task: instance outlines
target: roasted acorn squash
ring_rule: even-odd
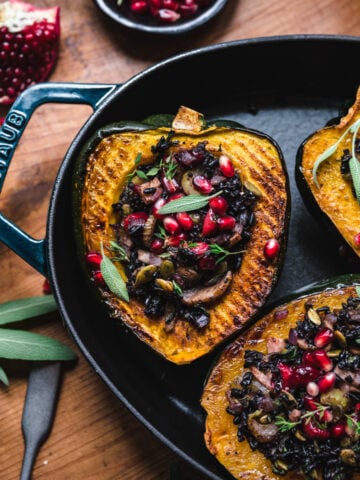
[[[345,240],[355,253],[360,257],[360,214],[359,193],[355,192],[353,177],[350,173],[349,162],[352,155],[352,140],[354,140],[354,146],[358,160],[354,159],[354,175],[358,176],[360,169],[360,138],[358,126],[360,119],[360,86],[355,101],[344,116],[334,124],[329,125],[315,132],[303,142],[297,153],[296,180],[299,191],[310,213],[329,231],[341,240]],[[355,127],[355,131],[348,130]]]
[[[123,231],[127,229],[133,232],[143,222],[154,216],[132,211],[124,200],[130,187],[140,194],[142,205],[151,203],[163,187],[159,182],[167,179],[156,177],[156,172],[165,165],[170,170],[174,155],[186,155],[191,152],[204,154],[210,158],[209,165],[221,155],[226,159],[232,158],[224,166],[226,176],[236,175],[242,182],[240,197],[246,191],[256,202],[251,216],[251,236],[241,254],[240,269],[229,271],[225,263],[220,281],[214,287],[212,278],[209,282],[206,303],[208,317],[200,315],[197,326],[180,316],[171,322],[171,327],[164,321],[165,312],[155,319],[144,313],[144,302],[130,293],[130,299],[116,295],[101,280],[101,271],[88,272],[111,316],[120,320],[143,341],[168,360],[178,364],[188,363],[207,353],[245,325],[265,302],[277,281],[285,253],[290,210],[290,196],[287,171],[280,149],[274,141],[265,134],[225,121],[206,123],[201,114],[182,106],[175,117],[153,116],[142,123],[124,122],[107,126],[99,130],[82,151],[77,163],[74,176],[74,197],[75,227],[81,262],[88,255],[94,255],[89,261],[96,265],[102,252],[102,258],[114,256],[113,245],[120,240],[114,224]],[[166,271],[162,278],[155,278],[154,291],[162,289],[177,297],[179,306],[187,305],[201,313],[204,284],[194,289],[183,287],[182,277],[172,277],[173,265],[165,264],[166,256],[174,253],[170,247],[164,256],[156,255],[155,264],[162,257],[160,269]],[[142,286],[159,271],[141,250],[143,265],[134,272],[136,292],[142,292]],[[168,234],[173,241],[186,238],[187,221],[197,222],[196,216],[183,215],[178,221],[184,228],[184,233],[178,233],[173,214],[171,219],[158,232],[158,236]],[[183,174],[182,187],[187,194],[208,192],[209,179],[202,176],[194,190]],[[217,220],[207,218],[207,227],[200,231],[198,237],[212,235],[211,228]],[[115,267],[126,285],[128,279],[122,262],[114,262],[111,267]],[[233,220],[222,217],[221,225],[227,235]],[[143,228],[148,232],[154,232],[154,218]],[[166,145],[167,157],[159,160],[159,152]],[[157,307],[151,297],[147,312]],[[121,205],[121,222],[114,205]],[[222,201],[216,200],[213,205],[220,211]],[[153,238],[148,235],[141,240],[147,244]],[[151,254],[160,241],[155,242],[151,247]],[[191,235],[185,245],[190,249]],[[203,270],[214,268],[207,263]],[[195,247],[205,244],[199,240]],[[153,175],[151,182],[143,183]],[[124,209],[128,216],[124,219]]]
[[[289,480],[333,478],[359,480],[360,376],[359,318],[360,308],[359,288],[360,276],[355,274],[339,277],[308,286],[273,306],[269,305],[255,324],[222,351],[208,375],[200,403],[206,412],[205,429],[205,440],[207,448],[236,479],[257,480]],[[284,432],[292,432],[298,442],[297,447],[285,443],[284,437],[277,437],[281,424]],[[346,378],[352,390],[352,411],[349,410],[349,391],[341,390],[336,384]],[[251,403],[245,389],[252,392],[257,403],[251,406],[253,413],[244,421],[242,416]],[[287,470],[286,464],[296,460],[301,469],[307,469],[307,476],[293,470]],[[257,447],[269,441],[273,442],[268,459]],[[321,467],[327,466],[336,469],[324,477],[319,470],[319,461]],[[313,459],[307,453],[306,444],[314,440]],[[321,420],[316,416],[325,410],[331,411],[331,417]],[[278,447],[282,456],[273,464],[270,459]],[[333,311],[342,317],[342,327],[334,323]],[[283,413],[279,419],[279,391],[283,396]],[[313,361],[316,355],[320,363],[316,363],[317,377],[311,375],[315,369]],[[324,324],[336,325],[330,336]],[[336,463],[336,455],[338,451],[345,463]],[[337,383],[325,386],[321,377]],[[340,361],[347,362],[351,357],[351,366],[348,370]],[[341,411],[341,419],[335,417],[343,401],[345,402]],[[302,333],[293,334],[303,321]],[[298,373],[292,376],[287,373],[291,370]],[[261,373],[259,360],[265,368]],[[280,388],[275,393],[280,378]],[[321,334],[314,338],[314,331]],[[303,410],[311,410],[302,416]],[[298,393],[302,389],[301,397],[297,397]],[[276,378],[276,371],[282,374]],[[253,442],[251,448],[248,438]],[[295,396],[297,403],[292,403]]]

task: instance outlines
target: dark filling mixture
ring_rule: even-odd
[[[137,156],[135,168],[122,192],[118,202],[112,205],[118,221],[112,226],[116,240],[114,252],[120,249],[123,253],[125,270],[128,278],[127,287],[130,296],[144,302],[144,315],[156,319],[164,315],[166,330],[170,331],[178,318],[185,319],[199,329],[205,328],[209,322],[209,314],[204,305],[219,299],[230,285],[233,273],[239,270],[246,244],[251,235],[251,228],[255,222],[254,210],[256,195],[244,186],[229,157],[223,154],[220,146],[214,154],[207,150],[205,142],[201,142],[189,149],[181,148],[172,138],[171,133],[167,138],[162,137],[157,145],[153,146],[154,162],[149,165],[141,165],[141,152]],[[174,200],[185,199],[190,195],[199,195],[208,200],[200,208],[164,214],[159,213],[160,208]],[[176,145],[175,151],[169,150]]]
[[[261,451],[272,463],[274,474],[283,475],[291,471],[302,474],[306,479],[341,480],[350,480],[355,472],[360,472],[360,298],[349,298],[340,309],[332,311],[326,306],[316,309],[307,303],[305,315],[290,332],[287,339],[269,338],[267,354],[248,349],[245,354],[246,372],[238,379],[227,393],[229,414],[233,415],[239,441],[248,441],[252,449]],[[276,312],[282,318],[286,318],[287,310]]]

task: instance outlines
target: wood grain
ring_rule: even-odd
[[[49,80],[54,81],[122,83],[145,68],[178,52],[222,42],[255,37],[294,34],[319,34],[360,35],[360,4],[359,0],[260,0],[230,0],[227,7],[210,29],[178,39],[145,41],[141,38],[126,35],[100,13],[90,0],[34,1],[38,6],[51,6],[59,3],[61,7],[61,46],[59,60]],[[163,445],[120,404],[78,352],[79,362],[65,370],[55,422],[51,436],[40,451],[34,470],[33,480],[49,479],[94,480],[168,480],[171,464],[178,464],[188,480],[202,478]],[[75,134],[91,113],[89,107],[77,106],[47,105],[39,108],[34,114],[15,154],[0,200],[1,211],[36,239],[44,236],[49,199],[54,179],[62,159]],[[20,424],[29,365],[1,362],[10,377],[10,388],[1,387],[0,432],[1,480],[11,480],[19,478],[23,446]],[[0,302],[42,294],[43,277],[3,245],[0,245]],[[76,350],[76,346],[66,333],[57,312],[29,325],[31,329],[61,340]],[[6,114],[6,108],[1,108],[0,116]]]

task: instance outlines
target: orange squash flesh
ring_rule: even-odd
[[[244,357],[246,349],[257,350],[263,353],[267,353],[267,340],[272,337],[288,339],[289,329],[296,326],[296,322],[304,317],[305,303],[311,303],[315,309],[324,306],[329,306],[331,310],[340,307],[351,296],[357,296],[354,286],[350,285],[334,288],[330,288],[317,293],[303,296],[288,303],[280,305],[258,321],[247,333],[240,337],[223,351],[207,379],[200,402],[206,413],[206,420],[204,437],[207,448],[218,460],[236,479],[249,480],[303,480],[303,476],[290,472],[283,477],[273,473],[271,463],[261,452],[251,449],[247,440],[240,443],[237,439],[237,427],[233,422],[234,417],[226,412],[228,404],[226,394],[236,378],[241,377],[244,372]],[[282,316],[277,313],[287,311],[286,319],[278,320]],[[352,480],[360,480],[360,472],[353,475]]]
[[[305,181],[310,192],[318,207],[357,255],[360,256],[360,243],[354,239],[360,232],[360,206],[353,192],[352,180],[343,176],[340,171],[340,158],[344,149],[351,150],[351,138],[348,134],[342,141],[334,154],[326,160],[322,162],[317,171],[318,187],[315,182],[313,176],[313,168],[317,157],[337,142],[348,127],[355,122],[360,119],[360,86],[354,103],[338,124],[326,127],[316,132],[307,139],[301,147],[299,155],[299,166],[300,174]],[[310,206],[309,211],[315,210]]]
[[[112,316],[122,321],[144,342],[169,361],[179,364],[189,363],[207,353],[229,336],[245,325],[264,303],[277,281],[286,246],[290,204],[288,180],[281,153],[272,140],[261,133],[240,128],[212,127],[203,130],[193,129],[176,129],[171,141],[178,141],[179,145],[171,147],[172,152],[179,148],[189,148],[203,141],[207,142],[207,150],[214,152],[222,151],[230,157],[243,182],[249,182],[260,194],[255,209],[256,224],[253,228],[251,240],[247,245],[240,271],[234,274],[230,289],[210,308],[210,324],[204,331],[200,331],[181,318],[171,332],[165,332],[163,321],[150,319],[144,315],[142,303],[131,297],[128,304],[103,288],[99,288]],[[151,150],[162,136],[166,137],[170,129],[165,127],[136,131],[127,131],[108,136],[99,142],[90,154],[87,163],[81,210],[81,222],[83,226],[83,240],[86,251],[100,251],[101,241],[105,249],[114,238],[114,232],[110,226],[115,220],[112,204],[117,202],[129,175],[134,169],[134,161],[138,153],[142,154],[141,164],[153,163],[155,157]],[[266,259],[263,251],[266,240],[276,238],[280,244],[281,253],[272,261]],[[121,266],[117,263],[120,273],[126,278]]]

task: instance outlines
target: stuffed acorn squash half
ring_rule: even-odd
[[[274,141],[264,134],[224,121],[207,124],[200,113],[182,106],[175,117],[162,116],[149,118],[143,123],[125,122],[103,128],[91,139],[79,158],[74,179],[75,221],[81,259],[85,261],[88,274],[111,316],[121,321],[143,341],[169,361],[179,364],[188,363],[207,353],[247,323],[268,298],[278,278],[286,247],[290,205],[288,178],[281,151]]]
[[[296,178],[298,189],[310,213],[314,215],[325,228],[344,240],[359,257],[360,255],[360,119],[360,86],[357,92],[355,101],[346,114],[335,124],[329,125],[319,130],[306,139],[300,147],[297,155]]]
[[[360,296],[360,276],[351,275],[313,286],[292,299],[280,304],[265,315],[250,329],[224,350],[210,373],[200,402],[207,413],[205,439],[208,449],[236,479],[257,480],[298,480],[303,479],[332,480],[360,480]]]

